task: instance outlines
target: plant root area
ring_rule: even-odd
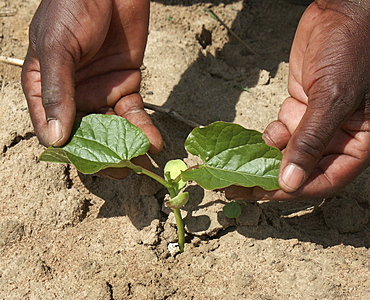
[[[369,222],[370,184],[368,171],[335,197],[310,201],[272,202],[245,202],[239,222],[225,218],[221,208],[228,201],[220,191],[204,191],[191,183],[187,188],[191,198],[182,211],[187,233],[184,253],[171,255],[167,246],[177,240],[173,214],[162,204],[166,192],[149,178],[131,174],[125,180],[117,181],[92,175],[81,175],[71,166],[45,163],[37,160],[43,150],[34,133],[20,82],[21,67],[0,63],[0,183],[0,299],[98,299],[182,299],[370,299],[370,229]],[[248,128],[260,130],[277,117],[280,104],[286,98],[290,48],[299,19],[305,8],[282,0],[244,1],[157,0],[151,2],[151,17],[149,38],[142,70],[143,78],[141,93],[145,102],[173,110],[185,118],[203,125],[219,120],[236,122]],[[27,49],[29,23],[40,1],[34,0],[0,0],[0,56],[24,59]],[[163,135],[166,145],[163,153],[152,157],[155,172],[159,172],[168,159],[182,158],[191,166],[197,160],[184,151],[183,143],[191,128],[185,123],[163,112],[148,111]],[[212,17],[212,11],[219,19]]]

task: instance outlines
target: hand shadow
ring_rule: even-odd
[[[166,56],[170,65],[179,63],[187,57],[177,57],[177,52],[171,51],[171,47],[183,47],[185,51],[198,51],[196,59],[185,71],[170,93],[163,107],[174,110],[186,118],[202,125],[207,125],[215,121],[240,122],[248,127],[256,123],[255,119],[265,119],[266,103],[259,103],[255,100],[258,95],[251,94],[246,96],[250,88],[260,85],[267,85],[276,76],[281,62],[288,62],[290,50],[296,28],[305,7],[291,4],[284,1],[269,0],[259,1],[251,1],[245,0],[237,13],[233,11],[236,17],[230,28],[243,42],[242,43],[229,33],[227,42],[220,49],[213,45],[211,41],[219,38],[220,29],[224,27],[199,7],[199,13],[204,13],[204,22],[211,20],[207,25],[199,26],[198,32],[194,32],[194,42],[198,47],[187,50],[186,45],[179,45],[180,41],[164,44],[163,49],[157,49],[159,44],[157,40],[163,36],[156,27],[150,31],[146,57],[144,63],[148,62],[148,69],[153,76],[154,72],[167,73],[176,72],[176,68],[157,67],[155,63],[159,55]],[[184,141],[192,128],[162,113],[152,113],[153,120],[164,136],[167,148],[164,152],[165,160],[158,156],[153,157],[161,168],[168,158],[183,158],[187,155],[183,148]],[[152,1],[167,5],[189,6],[201,3],[216,4],[210,8],[222,18],[222,11],[233,10],[233,5],[217,8],[218,3],[231,4],[241,1],[159,0]],[[144,101],[150,103],[155,100],[156,91],[162,87],[150,87],[153,89],[149,95],[144,95]],[[247,112],[245,116],[236,116],[236,106]],[[151,35],[155,41],[155,51],[151,52]],[[204,30],[210,31],[208,37],[202,37]],[[253,54],[246,48],[246,44],[258,54]],[[275,111],[272,115],[276,118]],[[262,74],[264,78],[261,83]]]

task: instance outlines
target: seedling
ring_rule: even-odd
[[[169,160],[165,166],[163,173],[163,177],[131,162],[132,158],[146,154],[149,148],[149,140],[141,130],[120,116],[93,114],[85,117],[75,125],[74,132],[69,142],[61,148],[48,147],[41,155],[38,160],[42,161],[73,164],[81,173],[92,174],[106,168],[129,168],[138,174],[145,174],[163,185],[169,191],[169,199],[164,203],[173,210],[175,216],[178,234],[179,251],[184,252],[185,236],[185,231],[180,209],[189,201],[189,194],[184,189],[188,181],[194,181],[205,189],[221,189],[233,185],[248,187],[259,186],[266,190],[274,190],[279,188],[277,177],[282,154],[278,149],[267,145],[264,141],[260,132],[246,129],[237,124],[222,122],[215,122],[208,126],[194,129],[189,135],[185,142],[185,149],[190,153],[202,159],[203,164],[188,167],[182,160]],[[224,211],[227,217],[236,218],[240,215],[241,208],[238,202],[233,201],[225,206]]]

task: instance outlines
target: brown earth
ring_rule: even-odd
[[[169,255],[168,244],[176,240],[173,217],[162,205],[165,192],[149,178],[131,175],[126,180],[116,181],[78,174],[73,167],[38,162],[37,158],[43,150],[33,132],[20,83],[20,67],[1,63],[0,68],[0,140],[2,153],[0,157],[0,299],[285,299],[370,299],[370,226],[369,222],[370,188],[369,172],[365,173],[347,189],[331,199],[308,201],[246,203],[239,225],[223,216],[222,207],[226,200],[221,193],[204,191],[196,186],[188,186],[192,201],[183,210],[188,234],[185,252],[174,256]],[[246,127],[261,130],[276,117],[280,104],[287,95],[287,80],[290,45],[303,8],[280,0],[251,1],[200,1],[153,1],[149,39],[143,70],[142,94],[146,102],[171,108],[189,119],[204,125],[217,120],[234,121]],[[39,0],[0,0],[0,56],[23,58],[26,52],[28,26]],[[183,158],[187,161],[194,160],[183,150],[182,145],[191,128],[163,113],[153,112],[153,119],[165,137],[166,145],[164,153],[152,158],[160,169],[168,158]],[[204,9],[211,9],[258,55],[253,54]]]

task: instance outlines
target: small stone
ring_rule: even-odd
[[[168,246],[168,251],[170,252],[171,256],[174,256],[180,252],[180,248],[178,243],[169,243]]]
[[[245,243],[246,247],[253,247],[254,245],[254,243],[250,241],[249,241]]]
[[[265,85],[269,84],[270,80],[270,73],[266,70],[261,70],[259,74],[258,82],[257,85]]]

